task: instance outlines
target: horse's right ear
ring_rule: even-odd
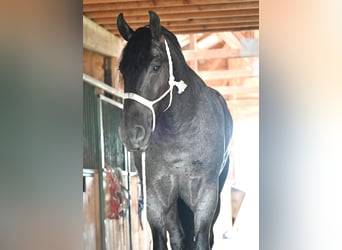
[[[159,42],[161,33],[160,19],[158,15],[154,12],[150,10],[149,12],[150,20],[150,26],[152,37],[154,40]]]
[[[120,33],[123,38],[127,41],[129,40],[132,35],[134,31],[133,30],[127,23],[124,18],[122,13],[120,13],[117,18],[117,26]]]

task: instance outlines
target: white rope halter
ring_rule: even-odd
[[[155,104],[162,100],[164,97],[170,93],[170,98],[169,103],[167,107],[164,111],[165,112],[170,107],[172,103],[173,88],[175,85],[178,89],[178,94],[179,94],[183,93],[188,84],[185,84],[183,80],[179,81],[175,81],[175,79],[173,73],[173,65],[171,56],[169,48],[166,40],[165,39],[165,44],[169,65],[169,79],[168,83],[169,85],[169,89],[164,92],[160,97],[152,101],[148,100],[145,98],[135,93],[124,93],[123,95],[123,99],[129,99],[134,100],[142,104],[151,110],[152,114],[153,121],[152,122],[152,131],[154,131],[155,127],[156,120],[155,113],[153,106]]]

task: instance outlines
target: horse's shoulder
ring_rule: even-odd
[[[222,103],[222,102],[224,103],[225,101],[222,95],[215,89],[206,85],[205,85],[202,90],[201,92],[205,97],[207,99],[214,103],[218,102]]]

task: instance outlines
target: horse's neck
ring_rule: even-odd
[[[198,106],[198,86],[195,86],[196,82],[190,82],[189,78],[181,77],[176,78],[182,80],[187,84],[187,88],[185,90],[182,94],[178,94],[176,87],[173,92],[172,103],[169,109],[161,115],[160,120],[162,129],[165,129],[171,131],[178,131],[185,126],[185,127],[192,121],[194,116],[196,113]]]

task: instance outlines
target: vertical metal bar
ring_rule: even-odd
[[[102,103],[101,99],[99,97],[97,98],[99,113],[99,118],[100,140],[100,155],[101,161],[100,159],[101,164],[99,166],[99,186],[100,206],[100,211],[101,231],[101,248],[102,250],[106,250],[106,242],[105,221],[105,201],[103,183],[103,171],[105,162],[104,153],[104,139],[103,124],[103,120]]]
[[[146,153],[147,152],[143,151],[141,156],[142,164],[142,170],[143,188],[143,197],[144,207],[142,212],[143,214],[142,219],[143,217],[144,233],[144,250],[148,250],[149,248],[148,240],[147,227],[148,229],[147,220],[147,195],[146,176]]]
[[[124,147],[125,157],[125,169],[127,172],[127,186],[129,198],[129,209],[128,213],[129,227],[129,234],[130,250],[133,250],[133,246],[132,231],[132,217],[131,213],[132,207],[132,202],[131,183],[131,163],[130,158],[131,160],[130,154],[131,153],[127,151],[126,147]]]

